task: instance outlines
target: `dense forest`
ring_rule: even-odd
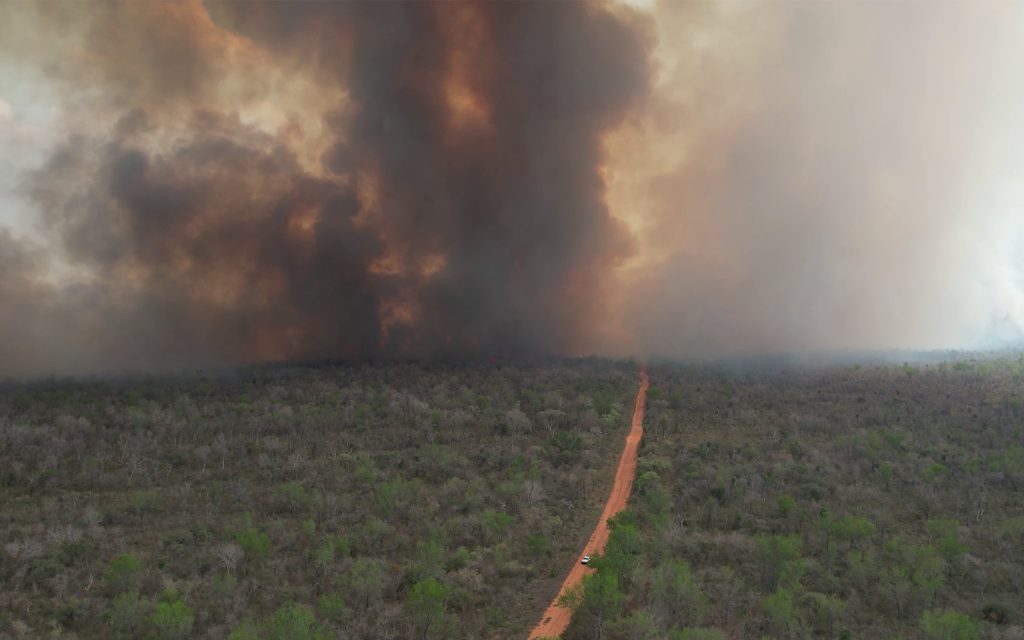
[[[733,367],[653,366],[644,435],[631,507],[613,521],[607,553],[592,562],[598,570],[563,601],[576,610],[566,640],[685,640],[834,638],[838,639],[1021,640],[1024,633],[1024,357],[1016,356],[915,365],[745,371]]]
[[[121,638],[269,640],[327,638],[524,638],[559,586],[563,574],[597,520],[628,425],[637,382],[637,367],[631,362],[576,360],[533,363],[414,363],[255,367],[231,372],[123,379],[9,382],[0,387],[0,638]]]

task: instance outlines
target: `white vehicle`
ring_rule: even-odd
[[[591,555],[584,555],[581,561],[581,564],[586,565],[590,563],[591,559]]]

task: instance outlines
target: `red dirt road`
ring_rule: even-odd
[[[584,555],[603,552],[608,539],[607,521],[625,508],[629,497],[636,470],[638,448],[643,432],[643,419],[646,397],[649,381],[646,369],[641,367],[641,383],[637,394],[631,429],[627,436],[617,469],[612,489],[598,523],[586,545],[562,585],[557,595],[543,615],[540,622],[529,635],[530,639],[546,637],[560,637],[571,621],[571,610],[558,606],[558,598],[569,589],[582,582],[584,576],[594,570],[580,563]]]

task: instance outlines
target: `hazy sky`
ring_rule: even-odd
[[[1024,50],[1024,6],[1016,2],[775,2],[665,3],[657,8],[657,82],[649,100],[612,139],[610,196],[613,212],[634,220],[639,247],[624,295],[638,317],[628,322],[636,349],[684,356],[810,349],[983,347],[1020,339],[1024,319],[1024,195],[1020,174],[1024,158]]]
[[[100,370],[303,357],[582,353],[696,358],[796,351],[989,347],[1019,342],[1024,326],[1024,119],[1024,5],[1018,2],[725,2],[351,4],[323,3],[0,3],[0,374]]]

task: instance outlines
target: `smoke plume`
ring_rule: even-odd
[[[1024,192],[1019,187],[1024,131],[1019,115],[1024,104],[1021,5],[1009,2],[912,2],[772,2],[664,3],[657,7],[657,76],[651,94],[614,136],[609,189],[612,210],[629,218],[639,247],[617,288],[634,352],[692,358],[826,350],[987,348],[1019,341],[1024,321]]]
[[[705,357],[845,349],[981,347],[1019,341],[1024,321],[1024,194],[1017,174],[1024,161],[1023,9],[1013,2],[948,3],[680,2],[608,2],[341,2],[7,3],[0,12],[0,172],[0,220],[20,223],[0,232],[0,374],[175,367],[199,364],[334,357],[414,357],[600,353]]]
[[[10,287],[0,301],[13,315],[0,338],[4,369],[161,367],[215,360],[233,362],[292,358],[560,353],[583,348],[590,337],[590,317],[600,312],[610,271],[629,252],[629,237],[604,203],[602,137],[647,90],[647,50],[641,30],[600,6],[574,3],[243,3],[212,4],[135,3],[100,7],[42,6],[32,18],[62,33],[71,67],[53,70],[68,102],[79,101],[97,120],[70,124],[70,134],[22,187],[77,282],[48,287],[34,260],[7,238],[0,246]],[[61,355],[38,347],[60,335]]]

